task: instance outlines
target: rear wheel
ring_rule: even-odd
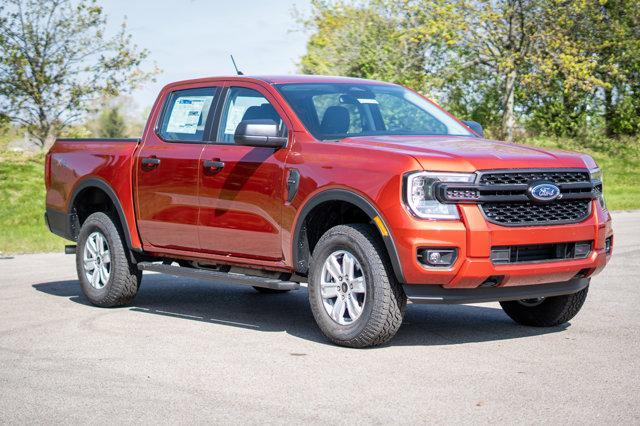
[[[406,296],[391,271],[384,247],[370,226],[361,224],[334,226],[322,236],[315,248],[311,259],[309,279],[309,295],[310,305],[315,319],[325,336],[336,344],[352,347],[365,347],[383,344],[393,337],[401,325],[406,304]]]
[[[130,259],[128,251],[124,245],[122,235],[113,219],[105,213],[99,212],[90,215],[85,221],[79,233],[76,255],[76,263],[78,275],[83,293],[92,304],[103,307],[110,307],[123,305],[129,303],[137,293],[141,279],[142,273]]]
[[[523,325],[539,327],[550,327],[559,325],[567,322],[573,318],[580,310],[584,303],[588,292],[588,286],[582,290],[573,294],[543,298],[529,299],[514,301],[500,302],[501,306],[507,315],[516,322]]]

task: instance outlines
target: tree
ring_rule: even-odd
[[[152,77],[155,70],[147,73],[140,68],[149,53],[134,46],[124,22],[117,34],[111,37],[106,36],[106,18],[101,7],[93,0],[6,0],[0,9],[0,111],[13,121],[24,126],[39,146],[43,147],[70,125],[90,112],[97,99],[103,96],[114,96],[130,90],[143,81]]]
[[[528,106],[532,128],[545,128],[547,133],[572,136],[584,131],[589,126],[594,130],[603,122],[606,135],[611,136],[624,133],[638,133],[640,129],[640,108],[636,109],[634,100],[640,98],[640,91],[633,90],[640,82],[638,75],[640,68],[640,17],[635,2],[630,0],[596,0],[582,1],[548,0],[547,15],[544,20],[547,35],[544,52],[536,57],[532,73],[528,74]]]
[[[608,134],[640,133],[640,14],[635,0],[364,0],[358,3],[315,0],[311,17],[304,22],[311,35],[300,68],[305,73],[337,74],[378,79],[401,83],[419,91],[433,94],[454,113],[489,124],[490,133],[512,141],[519,123],[536,132],[563,135],[575,135],[604,121]]]
[[[4,115],[5,114],[0,113],[0,135],[3,135],[7,130],[10,123],[10,122],[9,118]]]
[[[500,136],[508,141],[514,140],[516,123],[516,94],[522,83],[524,76],[530,68],[532,58],[539,50],[543,40],[541,36],[542,28],[540,17],[544,14],[543,2],[536,0],[520,0],[474,1],[460,1],[461,13],[465,16],[466,28],[457,47],[461,63],[475,68],[484,75],[490,75],[495,81],[500,97],[499,106],[501,113]]]
[[[351,76],[383,80],[402,84],[422,92],[435,85],[437,74],[426,71],[436,65],[433,61],[456,37],[458,19],[446,0],[419,1],[415,0],[372,0],[368,2],[355,4],[340,1],[312,0],[312,15],[303,21],[304,28],[311,32],[306,53],[301,59],[300,68],[303,73]]]
[[[598,1],[575,1],[566,6],[567,13],[574,17],[568,36],[580,49],[584,54],[597,59],[593,72],[598,80],[597,90],[603,103],[605,127],[605,131],[608,136],[640,133],[640,14],[637,0],[600,0]]]
[[[99,117],[99,133],[100,137],[111,138],[122,138],[126,136],[127,130],[124,118],[121,115],[118,107],[112,107],[102,112]]]
[[[386,79],[407,84],[418,90],[425,90],[427,85],[435,88],[447,86],[457,87],[458,96],[471,84],[485,88],[488,93],[499,93],[499,108],[501,112],[501,135],[508,140],[513,140],[515,124],[515,96],[524,74],[530,67],[530,57],[536,52],[540,31],[541,0],[376,0],[356,6],[339,3],[315,1],[311,27],[315,32],[309,40],[307,53],[302,60],[302,72],[322,72],[326,70],[337,70],[344,74]],[[412,72],[406,74],[403,68],[409,65]]]

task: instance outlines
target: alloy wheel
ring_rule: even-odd
[[[343,250],[339,250],[330,254],[322,267],[320,288],[323,305],[328,315],[336,322],[341,325],[350,325],[359,318],[363,311],[366,297],[366,285],[363,270],[358,260],[350,252]]]
[[[95,231],[89,235],[84,246],[83,259],[83,266],[86,278],[94,289],[102,289],[108,283],[111,270],[111,263],[109,246],[106,238],[101,232]]]

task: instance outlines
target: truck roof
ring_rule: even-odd
[[[166,86],[180,85],[192,83],[221,80],[253,81],[257,80],[272,84],[299,83],[361,83],[387,85],[392,85],[389,83],[380,81],[357,78],[336,76],[310,75],[234,75],[230,76],[216,76],[172,82]]]
[[[380,84],[391,84],[385,82],[360,78],[336,76],[312,75],[269,75],[267,76],[255,76],[254,78],[259,79],[272,84],[297,83],[357,83]],[[235,76],[241,78],[244,76]]]

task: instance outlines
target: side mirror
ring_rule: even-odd
[[[259,147],[266,147],[279,148],[285,146],[287,142],[287,137],[279,136],[279,131],[277,123],[273,120],[269,119],[251,119],[241,121],[238,125],[235,131],[234,136],[235,143],[241,145]]]
[[[462,122],[481,137],[484,137],[484,133],[483,128],[481,124],[475,121],[468,120]]]

